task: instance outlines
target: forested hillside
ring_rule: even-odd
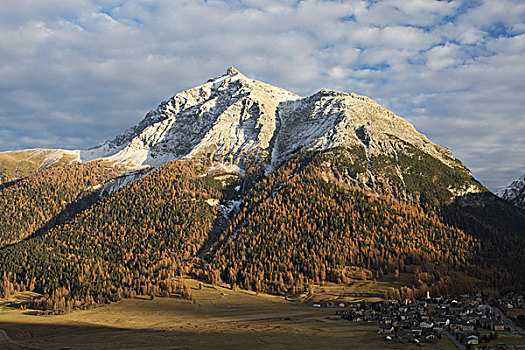
[[[67,166],[50,168],[6,186],[0,190],[0,247],[26,238],[64,221],[69,217],[79,212],[99,199],[98,193],[94,192],[93,188],[121,174],[122,170],[112,166],[105,162],[99,162],[79,163],[75,162]]]
[[[448,224],[460,228],[466,233],[482,242],[481,254],[477,255],[475,263],[479,266],[490,267],[492,272],[486,275],[482,275],[483,279],[504,289],[513,290],[517,288],[525,288],[525,211],[520,209],[490,193],[481,193],[477,194],[471,194],[457,198],[454,202],[440,210],[443,220]]]
[[[138,294],[154,296],[176,293],[189,298],[189,291],[180,283],[182,274],[210,282],[278,294],[306,292],[319,282],[344,283],[366,279],[383,281],[406,271],[401,291],[393,291],[395,297],[412,297],[428,292],[445,295],[487,287],[525,291],[525,212],[493,196],[471,173],[447,148],[434,143],[407,121],[366,96],[324,89],[306,98],[247,77],[233,67],[224,74],[194,88],[173,95],[120,135],[83,150],[39,149],[0,153],[0,297],[7,297],[19,290],[30,290],[44,295],[31,306],[55,311],[101,304]]]
[[[471,270],[475,255],[480,254],[480,244],[478,240],[460,230],[443,223],[433,208],[429,207],[424,210],[416,205],[401,202],[389,196],[380,196],[354,188],[346,188],[329,179],[318,166],[320,159],[316,158],[311,164],[307,161],[295,161],[273,173],[250,193],[242,209],[216,246],[208,273],[211,280],[221,280],[244,288],[273,293],[287,293],[304,289],[307,284],[328,281],[347,284],[351,277],[370,279],[380,278],[385,273],[404,271],[407,265],[434,266],[419,277],[413,292],[421,294],[430,288],[437,294],[447,294],[471,287],[463,280],[454,279],[449,270]]]
[[[118,169],[109,170],[101,163],[88,163],[53,169],[3,190],[2,200],[12,204],[14,198],[25,213],[19,217],[13,204],[5,205],[2,225],[14,233],[22,227],[34,227],[18,239],[33,235],[30,239],[0,249],[1,292],[4,297],[21,290],[31,290],[45,295],[31,305],[45,309],[60,310],[105,303],[136,295],[166,295],[177,293],[189,296],[189,290],[179,283],[181,275],[191,275],[216,284],[224,283],[252,290],[280,294],[306,291],[311,284],[324,282],[347,283],[353,279],[379,279],[385,274],[399,274],[409,268],[415,279],[404,287],[398,297],[414,297],[430,290],[434,294],[448,295],[481,287],[523,288],[521,231],[519,215],[509,214],[507,228],[499,218],[491,223],[491,209],[469,209],[456,203],[444,208],[414,201],[401,201],[390,195],[377,193],[354,186],[342,178],[344,159],[331,157],[307,151],[258,182],[251,175],[232,183],[236,176],[210,173],[199,163],[172,161],[104,198],[85,189],[116,175]],[[246,195],[238,213],[233,212],[229,223],[224,210],[233,193],[235,197]],[[56,215],[67,211],[61,206],[71,207],[95,194],[97,199],[81,207],[75,216]],[[45,223],[53,223],[45,230],[35,231]]]
[[[118,191],[112,196],[105,198],[70,221],[54,228],[37,237],[0,250],[0,269],[3,273],[4,282],[3,294],[26,289],[47,295],[36,305],[49,309],[61,309],[107,302],[136,294],[158,295],[175,291],[177,287],[176,278],[179,274],[188,272],[183,263],[195,255],[212,228],[217,211],[212,203],[221,196],[220,188],[214,180],[208,177],[198,177],[194,167],[177,161],[165,165],[148,176],[129,185]]]

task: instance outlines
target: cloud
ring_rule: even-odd
[[[223,73],[228,66],[234,65],[248,75],[304,95],[326,87],[368,95],[412,122],[433,141],[451,148],[485,185],[493,189],[503,186],[524,172],[525,146],[525,64],[522,58],[525,52],[525,4],[518,0],[486,1],[388,0],[384,1],[256,0],[161,1],[151,0],[136,2],[109,0],[81,0],[73,2],[44,0],[36,2],[19,1],[6,5],[0,16],[0,150],[42,147],[85,148],[115,136],[141,119],[162,100]]]

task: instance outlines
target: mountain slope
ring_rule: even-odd
[[[511,203],[520,208],[525,210],[525,175],[514,181],[508,186],[497,191],[497,195],[501,198]]]
[[[4,152],[0,152],[0,185],[27,177],[50,167],[63,166],[71,162],[79,160],[80,151],[71,151],[56,149],[32,149],[28,150]]]
[[[405,296],[421,294],[432,285],[432,291],[438,294],[449,294],[483,286],[505,286],[511,280],[517,288],[522,283],[523,255],[513,253],[519,245],[505,244],[508,256],[516,258],[517,270],[509,269],[509,260],[500,254],[497,266],[494,260],[483,261],[485,242],[443,222],[434,210],[399,201],[390,196],[378,196],[333,180],[325,176],[324,157],[306,155],[288,162],[251,189],[245,202],[231,222],[224,221],[224,205],[234,198],[238,198],[243,183],[230,174],[205,174],[206,167],[191,162],[173,161],[105,197],[64,223],[59,223],[39,235],[0,250],[0,272],[5,273],[4,288],[22,290],[28,289],[46,295],[33,306],[54,310],[68,309],[113,301],[138,294],[167,295],[178,291],[177,278],[180,274],[189,274],[217,283],[224,281],[244,288],[281,294],[306,290],[308,284],[329,281],[340,283],[358,278],[379,278],[382,274],[406,270],[409,264],[415,280],[406,285]],[[473,287],[471,277],[483,277],[484,282]],[[203,249],[211,238],[213,247],[207,254]],[[216,226],[226,223],[225,227],[213,237]],[[200,251],[209,264],[200,264]],[[512,242],[503,236],[502,242]]]
[[[463,232],[442,222],[436,212],[398,201],[390,196],[376,196],[358,189],[346,187],[325,177],[321,158],[294,159],[273,173],[250,193],[239,214],[234,217],[232,223],[210,253],[208,275],[211,281],[221,280],[247,289],[275,293],[289,293],[303,290],[307,284],[326,282],[347,283],[353,278],[378,279],[384,274],[405,271],[408,265],[419,265],[426,278],[417,277],[414,285],[408,286],[420,296],[434,284],[433,291],[439,294],[457,292],[468,289],[468,283],[459,280],[451,270],[469,269],[476,254],[480,253],[479,242]]]
[[[192,89],[179,93],[146,116],[144,120],[118,137],[81,153],[82,160],[89,160],[99,157],[104,157],[131,167],[139,167],[143,165],[157,166],[173,159],[189,158],[209,161],[212,166],[222,166],[227,169],[243,172],[255,160],[265,161],[270,158],[270,146],[276,127],[276,111],[279,103],[299,97],[284,90],[247,78],[232,68],[227,74]]]
[[[147,176],[119,190],[113,195],[103,199],[62,225],[58,225],[33,238],[0,250],[0,271],[7,274],[8,284],[4,280],[4,285],[15,285],[17,290],[30,289],[48,296],[41,301],[41,307],[65,309],[75,306],[103,303],[135,294],[145,294],[160,295],[174,290],[175,277],[187,271],[185,260],[191,260],[206,239],[213,226],[217,209],[216,202],[221,196],[221,182],[201,175],[203,171],[188,164],[173,162],[161,167]],[[62,306],[56,304],[56,298],[62,300]],[[3,291],[0,287],[0,298]]]
[[[83,164],[76,162],[62,167],[58,166],[45,169],[34,175],[18,181],[0,190],[0,242],[0,248],[8,244],[12,244],[31,236],[37,235],[54,226],[67,220],[100,199],[99,188],[108,181],[122,174],[122,170],[105,162],[97,161]]]
[[[301,97],[285,90],[246,77],[234,68],[230,68],[225,74],[204,84],[177,94],[146,115],[140,123],[113,139],[86,150],[69,152],[66,156],[86,162],[99,158],[132,170],[156,167],[175,159],[190,159],[200,161],[210,170],[234,172],[260,179],[267,175],[302,151],[318,152],[331,151],[337,153],[337,165],[327,171],[343,183],[381,194],[393,194],[397,199],[436,205],[450,204],[455,197],[487,191],[448,149],[431,142],[408,122],[367,97],[329,90],[322,90],[312,96]],[[38,162],[41,167],[59,156],[56,150],[39,150],[54,155]],[[9,157],[19,162],[25,154],[9,152],[0,155],[0,165],[3,157]],[[35,162],[28,174],[36,170]]]

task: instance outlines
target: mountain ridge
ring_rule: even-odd
[[[451,152],[444,147],[433,144],[439,151],[434,150],[425,144],[431,142],[422,134],[418,133],[410,123],[382,107],[375,101],[365,96],[349,93],[326,89],[321,90],[310,96],[302,97],[280,88],[252,79],[247,78],[232,66],[226,74],[210,80],[204,84],[174,95],[171,99],[160,104],[158,108],[148,113],[144,119],[136,126],[129,129],[112,140],[106,141],[81,153],[81,159],[90,160],[97,156],[95,150],[102,150],[102,154],[112,157],[107,153],[117,153],[121,151],[122,141],[131,134],[137,134],[148,126],[157,123],[161,123],[158,127],[158,133],[151,134],[149,129],[144,135],[142,139],[156,143],[167,136],[164,132],[171,126],[162,122],[181,112],[195,116],[200,112],[191,109],[203,103],[203,108],[210,108],[210,99],[217,97],[219,93],[231,87],[236,88],[235,83],[242,82],[238,87],[242,93],[247,93],[252,96],[254,101],[263,105],[268,102],[267,97],[276,99],[278,103],[285,102],[281,111],[277,110],[275,104],[268,109],[264,109],[259,113],[264,115],[276,113],[279,120],[271,118],[274,123],[285,123],[292,117],[292,113],[305,105],[326,103],[325,108],[328,106],[340,113],[346,109],[352,109],[354,104],[345,105],[345,99],[351,99],[370,104],[383,110],[373,112],[381,112],[392,118],[394,122],[402,122],[397,127],[401,126],[410,132],[417,133],[421,138],[425,150],[439,157],[441,152],[445,154],[439,159],[451,167],[455,164],[449,160],[453,157]],[[273,135],[264,135],[266,131],[273,131],[271,126],[261,134],[263,141],[262,148],[266,150],[269,139]],[[196,150],[192,150],[184,156],[191,158],[196,156]],[[114,144],[118,146],[104,152],[103,147]],[[342,106],[331,106],[329,99],[333,99]],[[358,138],[362,144],[366,146],[366,135],[364,139]],[[117,158],[125,160],[127,156],[123,154]],[[254,87],[262,87],[267,96],[261,91]],[[314,106],[315,112],[319,112],[319,105]],[[365,128],[357,130],[358,134],[363,132]],[[233,106],[237,101],[237,96],[233,96],[235,100]],[[314,117],[310,113],[309,117]]]

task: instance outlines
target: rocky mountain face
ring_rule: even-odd
[[[352,169],[326,169],[343,182],[369,190],[383,192],[396,192],[400,197],[418,200],[425,189],[414,186],[413,175],[427,175],[432,182],[446,174],[455,173],[441,183],[443,190],[438,201],[450,201],[456,196],[484,191],[483,187],[473,179],[470,173],[446,148],[433,143],[406,121],[367,97],[325,89],[311,96],[304,97],[247,77],[234,68],[230,68],[225,74],[202,85],[177,94],[146,115],[142,121],[119,136],[80,153],[80,160],[85,161],[102,158],[132,169],[155,167],[175,159],[195,159],[209,165],[209,169],[244,174],[249,170],[257,169],[268,174],[300,152],[319,152],[340,149],[339,157],[345,157],[345,165],[353,165]],[[428,164],[427,168],[412,165],[412,161]]]
[[[511,203],[520,208],[525,210],[525,174],[518,179],[514,181],[508,186],[497,191],[497,195],[501,198]]]

